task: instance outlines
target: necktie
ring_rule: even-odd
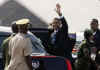
[[[56,32],[53,32],[51,35],[51,43],[54,44],[55,44],[56,36]]]

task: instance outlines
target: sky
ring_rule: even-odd
[[[62,12],[67,21],[67,22],[69,26],[69,32],[77,32],[84,31],[85,29],[90,27],[89,24],[90,26],[91,19],[96,18],[100,21],[100,0],[17,0],[18,2],[27,8],[33,13],[34,13],[40,17],[42,19],[48,23],[48,24],[52,22],[53,18],[57,16],[58,17],[55,11],[54,10],[57,3],[59,3],[61,6]],[[1,5],[6,1],[8,0],[0,0],[0,5]]]

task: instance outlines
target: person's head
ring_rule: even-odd
[[[93,40],[93,32],[91,30],[87,29],[84,31],[84,38],[89,41],[92,40]]]
[[[22,19],[21,19],[16,22],[16,23],[18,26],[18,31],[21,33],[25,33],[26,34],[28,30],[28,25],[30,22],[30,20],[26,18]]]
[[[54,30],[58,29],[59,27],[60,29],[61,21],[59,18],[54,18],[52,24],[50,25],[52,25]]]
[[[95,31],[98,29],[99,23],[98,25],[98,20],[96,19],[92,19],[91,24],[90,25],[92,30]]]
[[[16,24],[16,21],[14,21],[13,23],[12,21],[11,28],[13,33],[18,33],[18,28]]]

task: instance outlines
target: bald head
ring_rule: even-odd
[[[99,23],[98,25],[98,20],[96,19],[92,19],[91,24],[90,25],[92,30],[95,31],[98,29]]]
[[[18,33],[18,26],[16,25],[16,21],[12,22],[11,28],[13,33]]]

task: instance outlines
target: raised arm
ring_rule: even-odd
[[[67,22],[61,12],[61,8],[60,4],[56,4],[56,12],[59,16],[61,21],[62,27],[61,28],[63,32],[68,34],[68,26]]]

